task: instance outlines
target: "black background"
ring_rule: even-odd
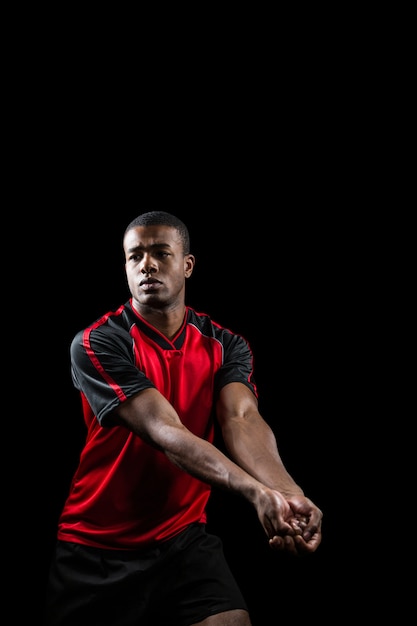
[[[344,36],[339,23],[329,30],[306,23],[307,38],[291,29],[287,39],[260,31],[259,43],[253,29],[236,29],[243,41],[230,44],[231,55],[204,40],[207,63],[188,49],[182,60],[173,48],[155,63],[158,45],[129,53],[126,40],[119,51],[107,29],[96,29],[104,39],[96,46],[90,27],[85,39],[79,36],[80,16],[66,38],[62,22],[44,32],[33,28],[36,45],[22,46],[20,63],[11,65],[13,80],[5,100],[9,103],[4,170],[3,280],[14,289],[3,310],[3,358],[7,376],[4,397],[11,400],[5,412],[4,454],[9,475],[5,480],[4,508],[12,547],[8,578],[15,593],[10,594],[16,620],[27,621],[26,596],[34,589],[42,607],[46,575],[58,519],[84,436],[79,402],[70,382],[68,348],[75,331],[127,299],[120,242],[124,227],[139,211],[165,207],[187,220],[198,265],[188,285],[188,302],[247,337],[252,345],[262,413],[274,429],[284,461],[293,476],[324,511],[322,546],[310,559],[293,560],[271,553],[252,510],[242,503],[214,492],[209,524],[223,536],[226,553],[247,597],[255,626],[265,626],[285,620],[304,625],[306,621],[332,620],[362,611],[361,600],[368,597],[375,570],[366,561],[371,545],[385,554],[387,542],[397,539],[388,533],[387,507],[398,511],[398,503],[375,498],[376,485],[386,486],[387,468],[375,460],[384,415],[394,419],[388,436],[397,431],[398,412],[386,408],[389,388],[379,370],[386,369],[386,336],[392,320],[385,280],[398,281],[392,270],[394,236],[391,227],[400,189],[389,168],[399,151],[389,144],[386,61],[357,51],[358,37]],[[382,71],[382,85],[376,84],[374,70]],[[374,537],[378,527],[385,535],[379,544]],[[36,622],[37,601],[30,616]],[[214,47],[219,61],[211,61]]]

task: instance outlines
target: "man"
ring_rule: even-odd
[[[77,334],[71,345],[72,378],[81,398],[88,435],[58,525],[58,540],[50,572],[46,616],[47,626],[250,626],[251,621],[245,601],[224,556],[220,539],[206,531],[206,506],[213,486],[244,498],[254,507],[271,549],[296,555],[314,553],[321,541],[322,512],[303,492],[284,468],[272,430],[259,413],[250,346],[243,338],[185,305],[186,280],[191,276],[195,262],[186,225],[174,215],[164,211],[149,211],[138,216],[126,228],[123,240],[126,273],[131,299],[113,312],[108,313]],[[215,419],[219,424],[227,455],[214,446]]]

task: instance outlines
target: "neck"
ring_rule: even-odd
[[[183,324],[186,308],[184,304],[178,305],[170,309],[161,309],[141,304],[132,299],[131,303],[133,308],[137,312],[151,325],[170,340],[174,338]]]

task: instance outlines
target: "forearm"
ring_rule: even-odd
[[[236,417],[225,422],[222,431],[224,442],[228,452],[233,460],[250,474],[268,487],[278,490],[286,497],[297,495],[303,495],[303,491],[286,469],[279,453],[275,436],[271,428],[258,414],[254,416]]]
[[[164,427],[164,433],[160,432],[163,442],[163,450],[168,458],[177,466],[199,479],[213,486],[232,491],[244,497],[251,502],[254,503],[257,492],[261,486],[256,478],[248,473],[210,443],[194,435],[182,426]]]
[[[255,461],[246,462],[242,459],[241,466],[211,443],[195,435],[182,424],[176,412],[167,400],[155,389],[147,389],[121,404],[116,412],[123,424],[150,445],[164,453],[171,462],[186,472],[204,482],[243,497],[256,509],[258,517],[268,537],[294,535],[295,531],[290,522],[293,517],[293,512],[284,494],[287,490],[290,494],[302,493],[278,461],[279,456],[274,447],[273,440],[263,439],[263,446],[250,446],[249,457],[254,455]],[[265,455],[274,460],[275,469],[267,479],[267,464],[262,460]],[[240,457],[249,458],[241,452],[241,443],[233,448],[238,461]],[[251,436],[252,426],[243,435],[246,439]],[[265,474],[265,483],[258,479],[257,475]],[[266,468],[259,473],[256,468],[264,464]]]
[[[253,504],[259,495],[259,491],[266,489],[255,477],[247,473],[211,443],[195,435],[182,424],[172,406],[155,389],[147,389],[136,396],[126,401],[119,406],[117,413],[122,423],[152,446],[164,453],[175,465],[197,478],[213,486],[232,491],[244,497]]]

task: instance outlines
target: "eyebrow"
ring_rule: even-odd
[[[127,249],[127,252],[131,252],[148,249],[152,250],[153,249],[157,249],[166,248],[171,249],[171,245],[169,243],[161,242],[157,242],[145,247],[143,244],[141,244],[131,247]]]

